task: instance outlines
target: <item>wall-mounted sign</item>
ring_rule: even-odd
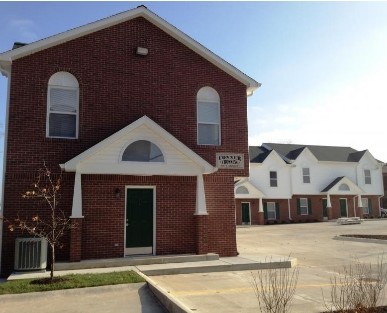
[[[217,153],[216,156],[216,166],[220,169],[244,169],[244,155],[242,154],[228,153]]]

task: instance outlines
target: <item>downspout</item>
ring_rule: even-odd
[[[6,110],[5,127],[4,138],[3,161],[2,185],[1,195],[0,214],[0,274],[1,272],[2,251],[2,247],[3,227],[3,219],[2,221],[3,215],[4,200],[5,182],[6,162],[7,150],[8,128],[9,110],[10,102],[11,80],[11,70],[7,71],[7,70],[1,68],[1,65],[0,67],[0,72],[5,76],[8,78],[7,95]]]

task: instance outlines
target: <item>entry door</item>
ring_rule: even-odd
[[[242,224],[250,224],[250,203],[242,203]]]
[[[146,188],[142,189],[132,188],[134,189],[127,189],[126,212],[126,227],[125,254],[153,254],[153,209],[154,205],[153,200],[153,189]]]
[[[340,207],[341,217],[348,217],[347,210],[347,199],[339,199],[340,203]]]
[[[323,213],[323,217],[328,217],[327,208],[327,200],[325,197],[323,200],[322,198]]]

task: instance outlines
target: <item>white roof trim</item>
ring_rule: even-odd
[[[175,148],[190,159],[201,168],[203,174],[210,174],[216,172],[218,169],[214,167],[185,145],[152,120],[148,116],[144,116],[132,123],[110,136],[85,151],[72,159],[63,164],[59,164],[63,170],[67,172],[76,172],[79,165],[84,161],[121,138],[123,136],[142,125],[146,125],[148,127],[169,143]]]
[[[69,30],[32,43],[0,54],[0,63],[11,65],[12,61],[37,52],[66,42],[115,25],[138,17],[143,17],[156,26],[189,48],[242,83],[246,86],[247,95],[252,95],[255,90],[262,85],[254,80],[200,44],[184,33],[161,18],[143,6],[117,14],[110,17]],[[2,65],[0,70],[5,67]]]
[[[235,198],[238,199],[253,199],[266,198],[266,195],[258,188],[252,183],[248,180],[244,179],[235,184],[234,189]],[[241,186],[245,187],[250,192],[247,194],[237,194],[236,191]]]
[[[322,193],[325,193],[323,194],[338,195],[361,195],[366,194],[364,190],[362,189],[348,178],[344,176],[334,185],[327,191]],[[349,185],[347,186],[351,189],[349,191],[341,190],[338,189],[341,184],[344,184],[342,183]]]

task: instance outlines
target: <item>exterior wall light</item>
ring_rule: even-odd
[[[145,56],[148,55],[148,51],[149,52],[147,48],[139,47],[137,47],[136,54],[139,55]]]

